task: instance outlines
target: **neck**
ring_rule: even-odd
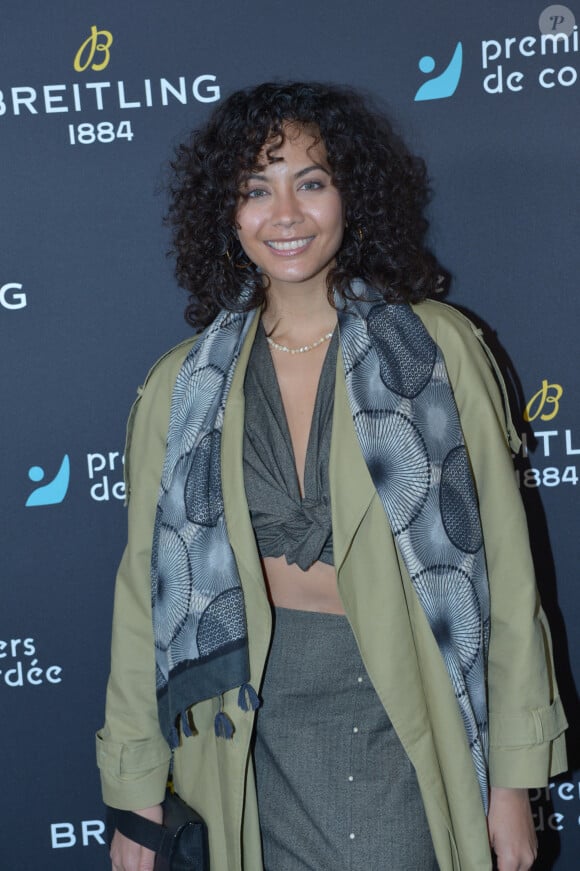
[[[296,340],[299,344],[316,338],[334,328],[337,316],[336,311],[330,304],[327,297],[326,287],[314,291],[310,288],[294,285],[282,291],[275,286],[269,288],[267,294],[267,304],[262,317],[266,334],[292,341]]]

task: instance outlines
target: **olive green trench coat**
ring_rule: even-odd
[[[338,355],[330,464],[330,480],[335,567],[340,595],[369,675],[409,757],[415,767],[441,871],[490,871],[491,859],[480,793],[458,708],[443,660],[395,544],[382,506],[361,455],[348,404],[341,359]],[[490,781],[492,785],[538,787],[566,767],[563,734],[566,724],[553,674],[549,631],[537,596],[527,540],[527,529],[507,442],[518,445],[495,366],[473,325],[455,310],[439,303],[425,301],[414,308],[443,352],[456,400],[477,487],[490,581],[492,619],[488,671],[490,738]],[[126,460],[129,506],[129,540],[117,577],[111,665],[105,726],[96,737],[105,804],[133,810],[157,803],[163,798],[170,754],[157,723],[150,589],[151,544],[173,384],[192,342],[188,341],[169,352],[151,371],[130,416]],[[192,712],[198,734],[185,739],[175,753],[174,776],[177,792],[203,815],[209,824],[212,871],[259,871],[262,867],[258,814],[250,749],[254,713],[239,710],[236,689],[225,695],[225,708],[235,725],[234,739],[215,738],[213,721],[219,702],[214,698],[195,705]],[[243,381],[257,317],[239,359],[227,403],[222,444],[222,474],[226,522],[245,595],[252,684],[259,688],[270,638],[271,614],[245,497],[242,464],[244,406]]]

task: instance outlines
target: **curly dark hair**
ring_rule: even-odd
[[[425,163],[410,153],[385,116],[378,112],[358,93],[347,88],[313,82],[279,83],[268,83],[235,92],[216,109],[205,126],[176,148],[167,222],[172,228],[177,281],[190,293],[185,319],[196,328],[208,325],[222,308],[234,311],[248,310],[264,303],[267,286],[260,271],[246,259],[235,230],[240,186],[246,176],[258,168],[260,154],[266,144],[268,161],[276,160],[272,153],[284,142],[284,126],[291,122],[317,129],[325,146],[333,181],[343,201],[347,226],[341,247],[327,278],[330,302],[335,290],[346,299],[351,281],[359,277],[381,291],[388,302],[419,301],[437,289],[442,270],[424,242],[428,224],[423,212],[429,197]],[[242,287],[249,288],[240,302]]]

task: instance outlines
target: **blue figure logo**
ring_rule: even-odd
[[[34,489],[26,501],[26,507],[55,505],[61,503],[64,499],[68,489],[70,478],[70,465],[69,456],[65,455],[61,463],[59,470],[53,480]],[[45,473],[44,469],[38,466],[32,466],[28,472],[30,480],[36,483],[41,482],[45,478]]]
[[[462,43],[458,42],[447,68],[440,74],[423,83],[418,89],[414,101],[423,101],[447,98],[454,94],[460,79],[462,67]],[[425,74],[431,74],[435,68],[435,59],[427,54],[419,60],[419,69]]]

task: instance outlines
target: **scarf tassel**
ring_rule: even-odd
[[[216,715],[214,722],[214,728],[216,737],[220,738],[220,737],[228,740],[233,738],[235,728],[233,723],[229,716],[225,712],[223,708],[223,695],[220,698],[220,709]]]
[[[179,733],[177,728],[174,724],[171,728],[168,738],[168,742],[171,750],[175,750],[179,746],[180,742],[179,737]]]
[[[238,695],[238,706],[245,712],[252,710],[254,711],[258,709],[261,703],[259,698],[255,690],[249,682],[247,683],[243,683],[240,687]]]
[[[181,726],[182,734],[187,737],[192,737],[199,734],[194,722],[193,715],[190,708],[189,708],[181,713]]]

